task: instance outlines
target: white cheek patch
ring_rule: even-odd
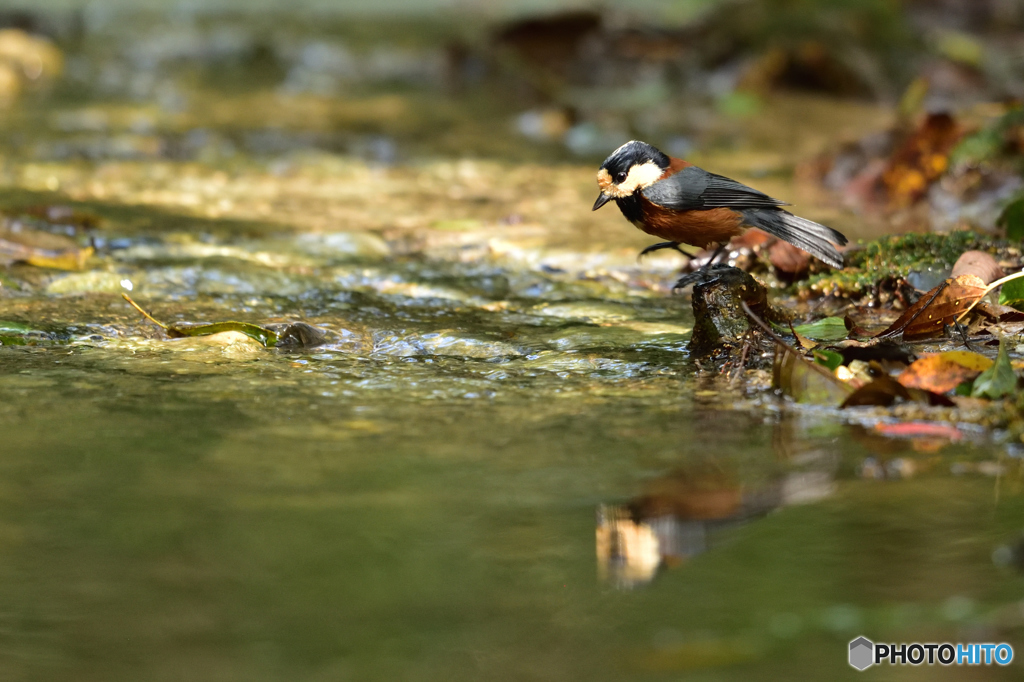
[[[631,168],[625,181],[619,185],[620,189],[630,194],[638,189],[642,189],[652,185],[660,179],[664,171],[655,163],[651,161]]]

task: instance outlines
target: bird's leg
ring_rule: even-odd
[[[663,249],[672,249],[689,258],[693,258],[693,255],[680,248],[680,242],[670,241],[666,241],[649,246],[641,251],[638,256],[638,260],[644,256],[652,252]]]
[[[715,261],[727,247],[727,243],[718,246],[708,261],[695,271],[683,275],[676,283],[673,287],[673,291],[680,289],[703,280]]]
[[[968,351],[974,352],[975,349],[971,346],[967,332],[964,326],[958,321],[954,321],[954,329],[959,333],[964,346]]]
[[[713,265],[714,261],[718,258],[727,247],[727,243],[723,243],[718,245],[718,246],[706,264],[702,266],[701,270],[702,269],[708,268]]]

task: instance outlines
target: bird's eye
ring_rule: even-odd
[[[614,180],[616,184],[620,184],[624,182],[627,177],[627,173],[623,172],[618,172],[615,176]]]

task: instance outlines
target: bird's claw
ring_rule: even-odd
[[[683,289],[691,285],[700,284],[710,282],[716,280],[717,271],[733,267],[726,264],[720,264],[714,265],[708,264],[695,271],[683,275],[672,287],[673,292]]]

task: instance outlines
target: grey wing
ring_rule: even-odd
[[[710,180],[708,187],[702,196],[707,207],[750,208],[766,208],[784,206],[789,204],[767,196],[763,193],[724,176],[708,173]]]
[[[723,176],[710,173],[699,168],[691,166],[643,190],[644,196],[656,204],[678,211],[695,210],[704,210],[716,208],[774,208],[787,205],[786,203],[772,198],[763,193]]]

